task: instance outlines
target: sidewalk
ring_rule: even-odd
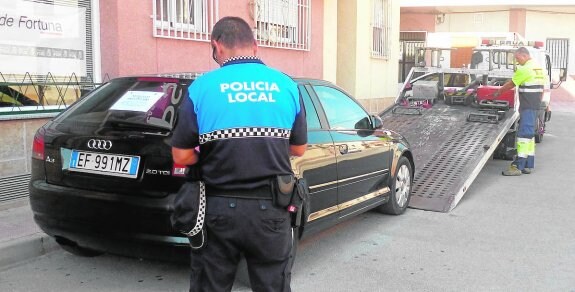
[[[0,271],[18,263],[42,255],[59,248],[55,241],[40,230],[33,220],[33,216],[27,198],[0,204]]]

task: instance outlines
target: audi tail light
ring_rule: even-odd
[[[40,127],[37,131],[34,137],[33,141],[32,154],[32,158],[35,159],[44,160],[44,138],[45,132],[44,128]]]

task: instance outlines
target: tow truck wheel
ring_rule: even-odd
[[[391,187],[391,191],[389,201],[382,206],[378,207],[378,211],[388,214],[397,215],[404,213],[408,206],[411,197],[412,181],[412,168],[409,160],[405,157],[401,157],[398,162],[398,163]]]
[[[536,126],[535,141],[536,143],[540,143],[542,142],[545,130],[545,112],[542,113],[544,114],[539,114],[536,121]]]
[[[543,139],[543,134],[541,133],[536,133],[535,138],[535,143],[541,143]]]

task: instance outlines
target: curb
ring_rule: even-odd
[[[41,232],[5,242],[0,242],[0,271],[19,263],[48,253],[58,249],[59,247],[55,240],[46,234]]]

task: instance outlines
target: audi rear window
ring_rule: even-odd
[[[177,79],[152,78],[123,78],[113,80],[98,88],[83,98],[55,119],[56,123],[72,124],[87,127],[119,127],[148,129],[153,128],[171,130],[174,125],[178,106],[183,95],[182,86],[178,86]]]

